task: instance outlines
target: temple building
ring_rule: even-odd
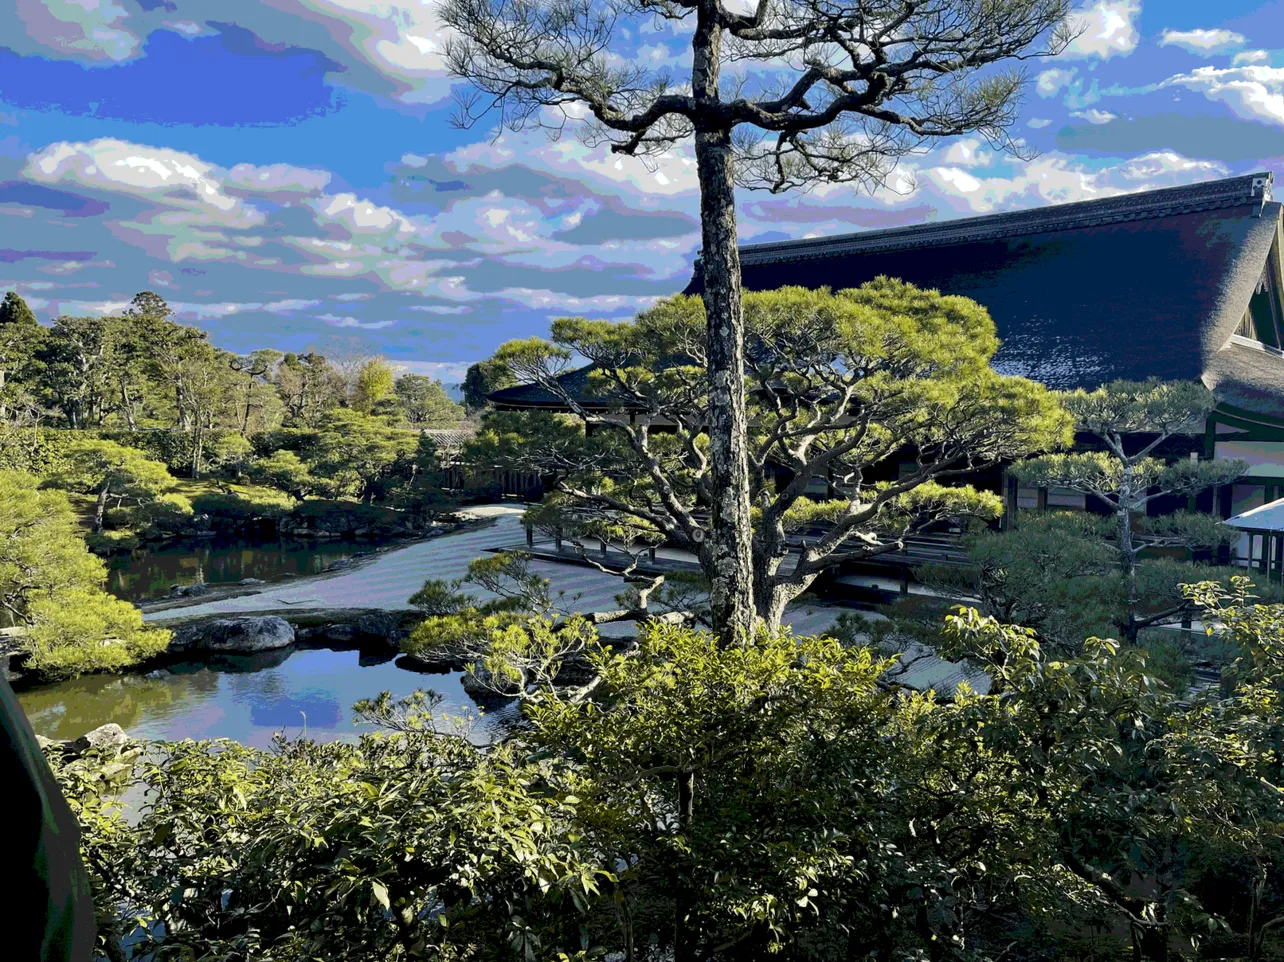
[[[1208,182],[1021,211],[803,240],[746,245],[741,248],[743,283],[748,290],[768,290],[787,285],[844,289],[884,275],[978,301],[994,319],[1002,345],[993,362],[998,372],[1029,377],[1056,389],[1093,388],[1116,378],[1202,381],[1219,400],[1201,438],[1191,439],[1192,454],[1207,458],[1243,458],[1250,466],[1241,482],[1204,498],[1201,507],[1227,518],[1284,496],[1284,266],[1281,261],[1284,205],[1271,200],[1272,173],[1266,172]],[[556,397],[532,384],[497,391],[490,399],[502,409],[557,407]],[[1086,507],[1081,496],[1070,492],[1018,490],[1011,493],[1021,507]],[[702,291],[699,260],[686,294]],[[564,375],[568,387],[585,382],[582,370]]]

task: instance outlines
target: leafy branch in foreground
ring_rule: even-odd
[[[133,945],[133,957],[415,959],[666,957],[685,962],[784,957],[814,962],[843,958],[973,960],[1023,953],[1082,959],[1097,951],[1167,962],[1182,942],[1226,956],[1260,958],[1278,945],[1275,906],[1284,892],[1269,867],[1281,856],[1280,701],[1284,686],[1284,606],[1255,604],[1242,580],[1227,591],[1212,583],[1190,588],[1206,623],[1240,656],[1221,687],[1195,693],[1163,684],[1139,649],[1092,637],[1068,655],[1043,649],[1033,631],[958,608],[944,625],[945,654],[983,663],[993,684],[984,695],[963,686],[939,696],[884,685],[896,663],[856,644],[762,632],[750,646],[724,646],[716,636],[679,626],[651,625],[627,652],[591,647],[585,658],[601,681],[589,695],[547,684],[520,704],[521,720],[482,747],[437,714],[441,700],[425,693],[398,702],[386,694],[358,706],[360,717],[380,727],[354,743],[278,742],[269,752],[224,742],[153,744],[143,759],[49,757],[82,822],[105,935]],[[117,795],[132,783],[141,802],[126,819]],[[99,777],[99,761],[121,776],[114,785]]]

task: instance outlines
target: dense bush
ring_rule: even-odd
[[[1253,605],[1238,581],[1231,596],[1209,583],[1191,592],[1208,624],[1218,623],[1241,656],[1223,689],[1192,695],[1156,680],[1142,651],[1091,638],[1070,658],[1044,653],[1032,632],[960,609],[945,623],[945,654],[984,663],[993,685],[984,697],[962,687],[948,700],[883,684],[892,663],[860,645],[763,632],[748,645],[724,647],[705,632],[655,624],[626,651],[600,644],[583,620],[504,619],[475,675],[500,680],[504,663],[532,665],[552,637],[580,636],[572,657],[594,681],[558,688],[547,670],[514,690],[521,711],[497,741],[479,749],[425,697],[394,704],[387,694],[360,709],[382,729],[351,745],[285,741],[267,752],[228,743],[163,744],[137,773],[146,789],[141,811],[127,819],[91,771],[61,767],[60,776],[81,816],[107,938],[138,938],[135,957],[411,959],[639,959],[958,960],[1111,957],[1133,940],[1136,957],[1159,962],[1209,936],[1256,959],[1274,927],[1265,916],[1284,894],[1268,866],[1278,862],[1284,815],[1277,744],[1284,731],[1284,607]],[[451,618],[458,601],[437,590],[416,600],[434,618]],[[1217,892],[1226,872],[1250,904],[1231,907]]]
[[[191,499],[192,510],[223,522],[235,524],[251,522],[262,519],[277,520],[288,515],[294,510],[295,502],[288,494],[259,487],[258,489],[238,490],[227,493],[211,492],[198,495]]]
[[[66,496],[62,491],[39,489],[36,477],[18,472],[0,471],[0,605],[8,622],[20,628],[19,645],[23,670],[48,678],[70,677],[87,672],[118,670],[165,650],[170,632],[145,626],[137,608],[104,592],[106,571],[102,562],[90,554],[82,538]]]

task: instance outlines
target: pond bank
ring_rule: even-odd
[[[296,642],[278,649],[249,654],[210,653],[168,662],[143,674],[92,676],[23,690],[19,696],[38,734],[53,738],[75,738],[110,721],[120,725],[131,737],[172,739],[225,737],[264,747],[278,731],[327,739],[355,737],[362,729],[351,720],[351,705],[386,690],[399,697],[425,687],[441,694],[444,713],[472,715],[478,712],[457,671],[425,674],[386,641],[358,636],[357,624],[363,616],[383,613],[399,620],[409,615],[407,600],[428,579],[456,579],[465,575],[468,563],[495,548],[524,546],[521,506],[506,504],[469,509],[484,524],[370,556],[350,569],[270,585],[234,586],[235,595],[185,599],[183,604],[148,605],[146,621],[171,628],[204,620],[255,615],[283,617],[294,626]],[[622,587],[619,579],[590,568],[536,561],[531,569],[550,580],[552,592],[568,607],[584,611],[613,610]],[[825,630],[840,609],[805,607],[789,611],[787,618],[799,635]],[[485,714],[480,727],[502,723],[503,710]],[[338,629],[351,625],[354,635]]]
[[[383,556],[434,539],[490,526],[495,522],[489,517],[465,518],[461,521],[440,525],[414,538],[401,538],[388,543],[365,541],[298,543],[286,550],[291,564],[274,566],[270,562],[255,569],[252,564],[256,550],[262,558],[262,549],[250,545],[242,549],[242,557],[223,557],[221,568],[206,573],[204,580],[173,581],[164,586],[165,597],[131,598],[145,614],[195,607],[234,598],[258,595],[282,585],[291,586],[309,584],[357,570]],[[185,568],[195,571],[204,555],[186,556]],[[234,543],[228,554],[235,554],[237,547]]]

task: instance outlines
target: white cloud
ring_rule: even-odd
[[[140,38],[122,25],[130,13],[114,0],[17,0],[16,12],[32,40],[66,56],[95,61],[119,62],[134,56],[140,49]]]
[[[403,214],[390,208],[359,198],[354,193],[342,193],[334,195],[328,195],[306,202],[316,212],[319,223],[336,223],[344,225],[352,235],[372,234],[389,234],[409,236],[415,232],[414,226]]]
[[[994,153],[981,141],[974,138],[963,137],[950,143],[944,154],[944,160],[950,163],[966,167],[987,166],[994,160]]]
[[[213,35],[218,32],[206,24],[188,20],[175,20],[173,21],[163,21],[160,25],[160,29],[166,29],[189,38]]]
[[[1069,116],[1085,120],[1090,123],[1096,125],[1103,125],[1117,119],[1117,115],[1111,112],[1094,108],[1080,111],[1072,111]]]
[[[353,328],[365,330],[379,330],[396,324],[396,320],[362,321],[352,316],[341,316],[330,313],[312,315],[316,318],[332,326],[343,328]]]
[[[1077,68],[1072,67],[1067,69],[1059,68],[1052,68],[1042,71],[1038,76],[1036,83],[1036,90],[1041,97],[1046,99],[1056,95],[1061,89],[1070,85],[1078,72]]]
[[[327,171],[309,168],[304,168],[282,163],[258,166],[242,162],[229,169],[226,181],[228,186],[263,194],[284,193],[310,194],[319,192],[327,186],[332,175]]]
[[[1240,52],[1233,57],[1232,62],[1234,66],[1239,66],[1247,64],[1251,64],[1260,63],[1269,59],[1271,54],[1268,51],[1259,49]]]
[[[450,87],[443,56],[445,32],[436,15],[436,4],[423,1],[390,3],[385,0],[295,0],[302,16],[315,20],[319,14],[332,38],[398,86],[398,99],[412,103],[434,102],[447,94]]]
[[[1065,154],[1048,153],[1026,163],[1004,162],[1013,169],[1010,174],[997,173],[965,172],[954,167],[930,166],[917,171],[918,188],[910,199],[917,204],[925,203],[936,209],[961,215],[980,214],[1101,198],[1134,191],[1159,188],[1226,176],[1230,172],[1220,163],[1192,159],[1167,151],[1141,155],[1119,164],[1093,170]]]
[[[179,317],[194,320],[204,320],[221,318],[241,313],[266,312],[281,315],[287,315],[318,306],[321,301],[296,298],[291,298],[266,303],[254,301],[246,302],[171,302],[170,306]]]
[[[1034,129],[1041,129],[1048,126],[1053,122],[1049,119],[1043,118],[1032,118],[1027,121],[1027,126]]]
[[[473,361],[463,361],[447,362],[402,360],[396,362],[396,366],[403,368],[411,373],[425,375],[440,380],[446,385],[451,385],[461,383]]]
[[[1256,120],[1284,126],[1284,68],[1255,65],[1227,68],[1201,67],[1191,72],[1174,76],[1163,82],[1160,86],[1182,86],[1202,93],[1209,99],[1226,103],[1235,114],[1244,119]]]
[[[1246,39],[1243,35],[1227,29],[1201,29],[1182,31],[1165,29],[1159,42],[1161,46],[1176,46],[1193,53],[1207,55],[1227,52],[1244,44]]]
[[[1194,182],[1228,176],[1230,172],[1228,168],[1219,162],[1187,158],[1173,151],[1158,151],[1135,157],[1116,168],[1111,168],[1123,182],[1142,183],[1141,189],[1151,189],[1176,183]]]
[[[545,289],[509,288],[498,292],[495,296],[510,300],[530,308],[557,311],[600,311],[613,314],[629,313],[654,305],[660,298],[656,296],[635,297],[615,295],[601,295],[582,297]]]
[[[224,192],[221,171],[191,154],[164,148],[144,146],[112,138],[100,138],[89,142],[57,142],[31,154],[22,172],[31,179],[43,183],[69,182],[86,188],[125,193],[163,201],[166,205],[188,212],[188,221],[240,228],[255,226],[264,220],[261,211]],[[184,222],[171,217],[171,225]]]
[[[1097,2],[1077,9],[1069,16],[1069,26],[1078,34],[1065,51],[1064,56],[1108,59],[1116,55],[1125,56],[1133,52],[1140,40],[1135,21],[1141,11],[1141,0],[1097,0]]]

